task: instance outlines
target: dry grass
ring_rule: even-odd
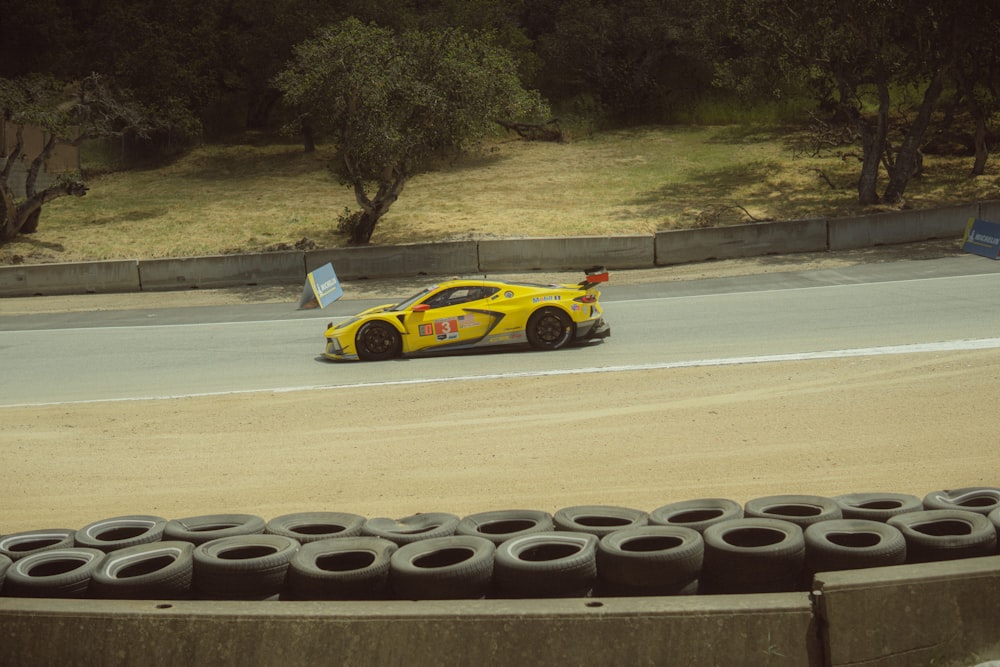
[[[835,156],[798,158],[804,135],[795,129],[732,127],[647,128],[603,133],[560,144],[530,143],[502,137],[483,146],[481,150],[414,177],[374,234],[373,243],[384,244],[492,237],[649,234],[662,229],[743,223],[751,220],[835,217],[861,213],[853,186],[858,167]],[[0,262],[15,261],[15,255],[29,262],[186,256],[262,250],[308,238],[321,247],[344,246],[345,238],[336,231],[337,219],[346,207],[356,208],[351,191],[337,183],[325,168],[329,153],[304,155],[297,144],[260,142],[205,146],[162,169],[107,174],[90,179],[91,192],[83,199],[59,199],[45,208],[39,233],[0,248]],[[986,176],[970,178],[971,158],[926,157],[924,176],[911,182],[907,204],[917,209],[997,197],[1000,169],[993,160]]]

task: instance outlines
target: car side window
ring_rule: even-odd
[[[495,294],[499,289],[495,287],[470,285],[454,287],[444,290],[432,296],[424,302],[431,308],[437,308],[461,304],[484,299]]]

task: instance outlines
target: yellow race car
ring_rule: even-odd
[[[450,280],[427,288],[399,303],[371,308],[338,325],[329,324],[325,334],[326,342],[324,356],[330,359],[384,360],[403,355],[413,355],[432,352],[524,344],[543,350],[555,350],[574,342],[601,339],[610,335],[610,328],[603,319],[597,286],[609,278],[603,267],[587,270],[586,278],[577,285],[547,285],[479,280]]]

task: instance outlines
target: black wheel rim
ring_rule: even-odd
[[[559,316],[552,314],[547,314],[539,319],[536,328],[537,337],[543,342],[547,344],[556,344],[564,337],[565,326],[562,320]]]
[[[368,329],[364,334],[363,340],[366,349],[369,353],[378,355],[388,353],[393,349],[394,341],[392,336],[384,327],[374,326]]]

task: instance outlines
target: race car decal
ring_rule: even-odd
[[[535,303],[553,301],[561,301],[561,295],[547,295],[545,296],[532,297],[532,302]]]
[[[449,340],[458,338],[459,334],[458,329],[458,318],[447,318],[433,321],[434,333],[438,340]]]
[[[418,332],[419,336],[425,336],[434,335],[434,323],[427,323],[425,324],[420,324],[418,327]]]

